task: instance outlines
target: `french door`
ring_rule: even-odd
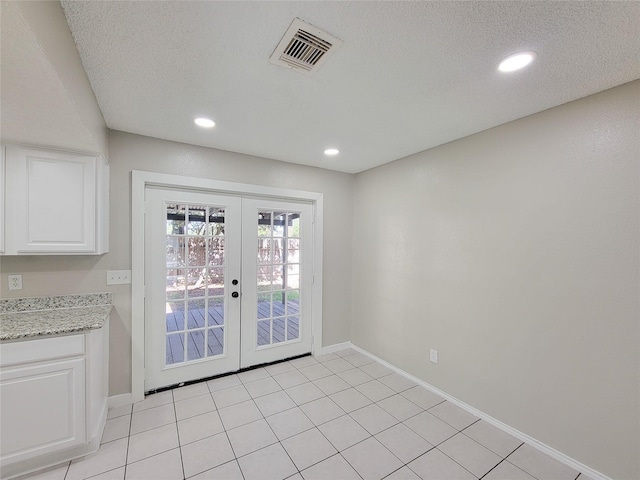
[[[308,203],[189,191],[147,186],[145,195],[145,391],[165,386],[224,373],[309,352],[311,348],[311,300],[313,247],[312,242],[312,205]]]

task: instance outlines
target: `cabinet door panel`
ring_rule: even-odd
[[[22,147],[7,147],[7,171],[13,180],[7,186],[8,197],[14,203],[7,216],[15,230],[11,235],[18,253],[41,252],[95,252],[96,222],[96,157]]]
[[[0,380],[1,419],[3,440],[0,448],[1,462],[14,461],[81,444],[85,441],[85,361],[82,357],[71,360],[3,370]]]

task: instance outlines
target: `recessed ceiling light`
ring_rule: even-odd
[[[339,154],[339,150],[334,148],[329,148],[324,151],[324,154],[328,156],[334,156],[338,154]]]
[[[194,123],[199,126],[205,128],[211,128],[215,126],[215,122],[208,118],[200,117],[194,119]]]
[[[536,53],[532,51],[526,51],[524,52],[520,52],[509,56],[502,60],[498,66],[498,70],[502,72],[511,72],[525,67],[531,63],[536,57]]]

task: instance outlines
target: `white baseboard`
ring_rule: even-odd
[[[132,393],[122,394],[109,397],[108,396],[107,403],[109,409],[132,404]]]
[[[349,342],[333,345],[323,348],[323,354],[338,351],[347,348],[351,348],[367,356],[415,383],[442,397],[461,408],[522,441],[553,458],[595,480],[612,480],[611,478],[553,448],[506,424],[465,403],[441,390],[408,373],[392,364]]]
[[[324,355],[337,352],[338,351],[350,348],[352,347],[352,345],[350,341],[346,342],[345,342],[328,346],[322,348],[321,354]]]

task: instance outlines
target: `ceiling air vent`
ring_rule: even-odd
[[[343,42],[337,38],[318,28],[306,23],[299,18],[295,18],[272,55],[270,61],[274,64],[284,66],[307,74],[315,72]]]

